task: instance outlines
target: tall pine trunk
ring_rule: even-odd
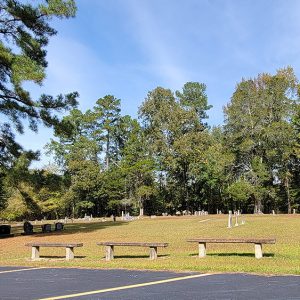
[[[291,214],[291,202],[290,195],[289,180],[288,176],[286,173],[285,180],[285,186],[287,198],[288,214]]]

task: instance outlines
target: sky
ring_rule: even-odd
[[[159,86],[175,91],[181,89],[186,82],[193,81],[205,83],[207,87],[208,104],[214,106],[208,113],[208,124],[212,126],[224,124],[223,108],[230,100],[237,84],[241,80],[255,77],[260,73],[274,73],[279,69],[291,65],[299,79],[300,65],[300,1],[284,0],[143,0],[76,0],[78,10],[75,18],[66,20],[55,20],[50,22],[59,34],[51,38],[47,50],[48,67],[46,71],[47,77],[41,87],[28,85],[34,96],[43,93],[55,95],[75,91],[80,92],[79,108],[84,111],[93,107],[97,99],[109,94],[121,99],[122,114],[137,117],[138,109],[146,97],[148,92]],[[52,130],[41,127],[37,134],[28,131],[23,135],[18,137],[18,141],[27,149],[39,150],[43,153],[43,148],[52,136]],[[51,157],[47,157],[43,154],[40,162],[34,163],[33,167],[41,167],[54,161]]]

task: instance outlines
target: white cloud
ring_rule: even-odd
[[[147,5],[145,1],[126,1],[126,7],[128,12],[131,17],[131,21],[133,24],[134,30],[133,34],[135,34],[139,44],[149,59],[149,68],[156,72],[156,76],[160,77],[172,88],[180,88],[186,80],[187,77],[184,70],[178,65],[178,61],[173,57],[173,53],[177,49],[173,49],[169,46],[168,41],[164,40],[161,34],[163,28],[160,28],[155,17]]]

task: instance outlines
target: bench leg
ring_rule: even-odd
[[[106,246],[106,261],[109,261],[113,259],[114,257],[114,246],[108,246],[110,245]]]
[[[34,260],[38,259],[40,257],[39,254],[39,248],[41,247],[36,246],[32,246],[32,254],[31,259]]]
[[[74,259],[74,248],[72,247],[66,247],[66,260],[69,260]]]
[[[150,260],[154,260],[157,259],[157,247],[150,247]]]
[[[206,256],[206,243],[199,243],[199,258],[202,258]]]
[[[258,260],[259,259],[263,257],[262,250],[262,244],[255,244],[255,256]]]

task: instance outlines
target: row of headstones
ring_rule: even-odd
[[[228,218],[228,224],[227,228],[232,228],[233,226],[233,218],[235,218],[235,222],[234,226],[237,227],[235,226],[244,225],[245,223],[244,219],[243,221],[242,219],[240,224],[239,223],[239,219],[241,216],[241,214],[239,210],[238,211],[234,211],[232,214],[232,211],[229,211]]]
[[[10,237],[14,236],[11,232],[11,225],[0,225],[0,237]],[[35,233],[33,230],[33,226],[30,222],[26,221],[25,220],[23,227],[24,233],[21,234],[26,235],[34,234]],[[42,233],[45,233],[52,232],[51,224],[43,224],[42,226],[41,224]],[[56,222],[55,225],[54,231],[59,231],[63,230],[64,224],[60,222]]]
[[[13,234],[11,234],[11,225],[0,225],[0,236],[13,236]],[[30,222],[26,221],[23,226],[24,232],[23,234],[26,235],[32,234],[36,232],[33,232],[33,226]],[[51,224],[44,224],[41,226],[43,234],[44,233],[53,231],[52,230],[51,227]],[[55,227],[54,231],[59,231],[63,230],[63,223],[57,222],[59,223],[55,223]]]
[[[276,215],[275,210],[272,210],[272,215]],[[296,209],[293,209],[293,214],[296,214]]]
[[[121,220],[129,221],[133,220],[133,217],[131,216],[130,215],[128,212],[126,214],[123,210],[121,216]]]
[[[194,214],[196,216],[208,215],[208,212],[203,210],[201,211],[195,211]]]
[[[26,221],[23,226],[24,232],[23,234],[26,235],[34,234],[35,233],[33,230],[33,226],[30,222]],[[52,232],[52,228],[51,224],[43,224],[42,226],[41,224],[42,233],[47,233]],[[64,224],[60,222],[58,222],[54,224],[55,226],[54,231],[62,231],[64,227]]]
[[[188,211],[189,210],[185,210],[183,211],[176,211],[175,215],[177,216],[184,215],[184,216],[188,215],[192,215],[192,212]],[[195,211],[194,214],[196,216],[204,215],[208,215],[208,211],[200,210],[202,211]],[[161,214],[164,216],[168,216],[168,214],[166,213]]]

